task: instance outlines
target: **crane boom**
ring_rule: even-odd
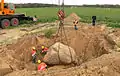
[[[0,11],[3,12],[4,8],[4,0],[1,0],[0,7]]]

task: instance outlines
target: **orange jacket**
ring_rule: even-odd
[[[36,54],[36,50],[32,50],[32,56],[35,56]]]
[[[78,24],[78,21],[76,20],[73,22],[74,26]]]
[[[46,70],[47,65],[43,62],[42,63],[38,65],[38,71],[42,71]]]
[[[58,11],[58,16],[60,20],[63,20],[65,17],[65,13],[61,10]]]
[[[42,54],[43,52],[47,52],[48,50],[48,48],[46,47],[42,50]]]

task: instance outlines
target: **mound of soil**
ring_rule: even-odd
[[[48,70],[43,72],[27,71],[26,69],[21,71],[16,71],[8,75],[5,76],[13,76],[18,74],[18,76],[25,76],[23,75],[30,76],[34,76],[32,75],[40,76],[44,76],[42,75],[47,76],[120,76],[120,65],[119,67],[120,61],[119,63],[120,57],[120,53],[116,52],[117,53],[106,54],[102,56],[92,60],[88,62],[84,63],[80,66],[68,68],[66,69],[62,66],[57,66],[52,68],[48,68]]]
[[[63,23],[68,24],[73,23],[74,20],[78,20],[78,22],[81,18],[75,13],[71,13],[69,16],[64,19],[65,22]]]
[[[92,60],[88,62],[84,63],[80,66],[74,67],[68,69],[64,69],[57,71],[53,70],[55,71],[49,71],[46,73],[44,75],[51,76],[51,75],[54,76],[120,76],[120,65],[119,67],[120,61],[119,63],[120,57],[120,53],[116,52],[117,53],[106,54],[102,56]],[[39,73],[39,75],[43,75],[43,74]]]
[[[110,49],[112,48],[112,44],[111,46],[108,41],[104,38],[104,32],[106,31],[101,31],[101,28],[100,27],[92,28],[91,26],[87,27],[89,26],[83,26],[83,27],[76,31],[72,28],[65,28],[65,30],[67,37],[68,40],[66,41],[66,39],[63,35],[62,37],[63,43],[66,44],[67,44],[67,41],[68,41],[70,47],[74,48],[76,52],[76,53],[80,59],[82,59],[89,60],[89,59],[97,57],[103,54],[105,54],[109,52],[109,48]],[[44,45],[48,47],[54,43],[55,38],[49,39],[48,39],[44,37],[42,37],[31,35],[32,36],[28,36],[23,38],[19,40],[18,41],[17,43],[10,45],[7,47],[9,50],[14,50],[15,55],[12,55],[13,57],[14,58],[22,61],[29,62],[31,58],[29,58],[31,53],[31,47],[34,46],[38,48],[40,48],[41,45]],[[60,35],[59,37],[55,40],[59,40],[60,39]],[[80,58],[83,57],[85,58]]]
[[[32,35],[26,36],[20,39],[15,43],[6,47],[2,53],[0,53],[0,57],[1,57],[7,61],[8,59],[8,63],[13,66],[14,69],[18,69],[21,70],[25,69],[29,70],[34,70],[37,68],[31,62],[31,47],[34,46],[38,49],[41,49],[40,45],[44,45],[48,47],[52,45],[53,45],[55,40],[58,41],[59,41],[61,36],[62,40],[63,43],[68,45],[74,49],[77,55],[78,61],[78,65],[79,65],[87,61],[91,60],[100,56],[104,54],[108,54],[113,48],[113,45],[106,40],[105,37],[105,32],[106,32],[103,28],[99,26],[95,27],[89,26],[81,26],[83,27],[79,27],[77,31],[70,27],[65,28],[66,35],[67,37],[67,41],[65,35],[64,36],[59,35],[57,38],[55,37],[48,39],[43,36],[39,35],[40,36]],[[40,54],[39,58],[42,59],[42,57]],[[31,69],[30,68],[31,66]]]
[[[20,70],[21,70],[28,66],[29,65],[28,69],[31,65],[31,70],[32,69],[34,69],[32,67],[34,66],[35,67],[33,64],[32,66],[31,59],[32,61],[31,52],[31,47],[33,47],[33,46],[37,48],[37,50],[40,50],[42,45],[47,45],[45,46],[49,45],[47,43],[48,39],[41,37],[40,37],[33,35],[28,35],[30,36],[26,36],[18,40],[17,43],[10,45],[7,46],[7,50],[11,50],[13,52],[7,52],[7,54],[10,54],[11,58],[12,58],[10,63],[11,65],[14,64],[13,66],[16,66],[14,67]],[[42,61],[42,57],[43,58],[41,54],[40,53],[37,59],[40,58]]]
[[[67,38],[69,40],[66,40],[66,39],[63,35],[62,37],[63,39],[63,43],[66,44],[68,43],[65,41],[68,41],[69,46],[73,48],[74,48],[75,51],[78,57],[79,60],[80,58],[79,63],[80,64],[86,61],[90,60],[94,58],[96,58],[104,54],[107,54],[108,53],[113,49],[114,45],[113,45],[108,41],[107,41],[105,37],[105,32],[107,31],[103,31],[103,28],[99,26],[94,28],[90,26],[83,26],[78,29],[80,30],[75,31],[74,28],[66,28],[65,33],[66,31]]]
[[[80,29],[76,31],[74,29],[70,27],[71,28],[65,28],[66,36],[67,36],[67,40],[66,40],[65,36],[62,36],[62,42],[65,44],[67,44],[67,42],[68,41],[69,46],[73,48],[73,50],[74,48],[77,55],[79,60],[79,64],[80,64],[93,58],[95,58],[101,56],[101,55],[109,53],[109,52],[112,48],[113,46],[105,39],[104,35],[105,31],[101,30],[101,27],[97,27],[93,28],[91,26],[87,27],[89,26],[83,26],[82,28],[78,28]],[[17,43],[10,45],[7,47],[9,50],[14,50],[14,54],[12,54],[12,56],[15,60],[16,59],[20,61],[24,61],[22,62],[27,63],[31,61],[31,47],[34,46],[38,48],[39,49],[41,45],[44,45],[48,47],[53,44],[54,44],[54,42],[55,38],[50,39],[44,38],[46,37],[37,36],[31,35],[33,36],[28,36],[23,38],[19,40],[18,41]],[[55,39],[59,41],[60,37],[59,35],[59,37]]]

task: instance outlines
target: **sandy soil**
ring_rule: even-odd
[[[33,75],[40,76],[120,76],[119,71],[119,59],[120,53],[114,51],[114,46],[116,45],[111,44],[111,42],[106,39],[106,37],[109,33],[109,29],[103,25],[99,25],[95,27],[93,27],[87,24],[81,23],[79,23],[78,28],[78,30],[76,31],[73,26],[65,26],[65,35],[63,33],[62,35],[58,34],[58,36],[53,36],[50,38],[49,39],[39,33],[38,34],[20,35],[22,33],[18,32],[14,32],[17,30],[7,30],[9,31],[3,30],[4,31],[8,34],[5,34],[1,35],[1,36],[9,35],[13,37],[17,35],[22,37],[20,38],[16,38],[17,41],[11,44],[5,46],[1,46],[0,49],[0,58],[4,60],[4,63],[6,63],[12,67],[13,68],[13,72],[8,74],[6,70],[1,70],[4,71],[7,75],[5,76],[35,76]],[[70,64],[72,65],[59,65],[49,66],[49,68],[45,71],[41,72],[37,72],[36,69],[37,65],[32,64],[31,61],[31,47],[34,46],[38,49],[42,49],[39,47],[42,45],[49,47],[57,41],[61,41],[59,40],[62,39],[61,42],[68,45],[74,49],[77,55],[78,62],[76,65]],[[117,36],[119,36],[119,33],[120,29],[114,29],[115,32],[113,33]],[[43,58],[40,54],[38,58],[42,59]],[[15,33],[11,35],[10,31]],[[2,38],[3,38],[5,37],[1,37],[0,41],[1,40],[2,42]],[[69,20],[72,17],[68,17]],[[33,29],[32,31],[35,29],[32,28],[30,29]],[[10,38],[8,37],[10,36],[6,37],[5,38]],[[27,30],[31,30],[29,29],[27,28]],[[1,62],[0,64],[3,65]],[[112,72],[110,73],[107,72]],[[67,37],[67,41],[66,39]],[[118,65],[118,69],[117,67]]]

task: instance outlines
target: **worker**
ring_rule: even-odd
[[[48,48],[44,46],[40,47],[42,48],[42,52],[45,56],[46,52],[47,54]]]
[[[34,47],[32,47],[32,62],[35,63],[36,63],[36,48]]]
[[[58,12],[58,16],[59,20],[64,20],[65,16],[64,10],[59,10]]]
[[[37,19],[37,17],[36,14],[33,18],[33,22],[34,20],[36,23]]]
[[[74,26],[74,29],[77,30],[78,30],[77,26],[78,24],[78,20],[74,20],[73,22]]]
[[[64,10],[59,10],[58,13],[58,17],[60,21],[60,25],[63,25],[63,23],[65,16]]]
[[[92,16],[92,25],[95,26],[96,20],[96,16]]]
[[[39,59],[38,62],[39,65],[38,66],[38,71],[45,71],[47,67],[47,66],[43,61],[42,63]]]

